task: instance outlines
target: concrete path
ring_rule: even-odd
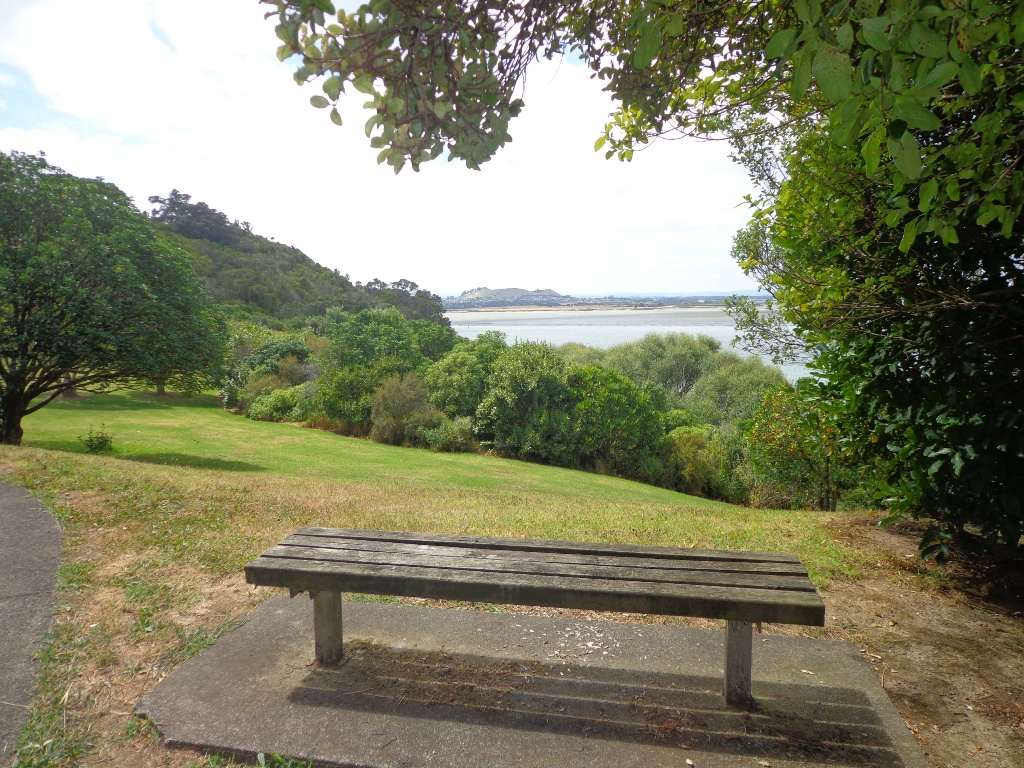
[[[312,605],[308,598],[272,597],[253,612],[247,621],[164,679],[140,702],[138,710],[155,722],[169,746],[188,746],[251,757],[261,752],[314,760],[328,765],[367,768],[723,768],[870,766],[874,768],[925,768],[922,752],[856,647],[846,643],[760,635],[755,638],[752,712],[727,706],[723,696],[724,632],[368,603],[345,602],[346,657],[338,670],[320,670],[313,664]]]
[[[0,765],[8,765],[13,755],[19,733],[27,717],[38,671],[35,656],[53,621],[57,569],[61,555],[62,531],[53,515],[23,488],[0,483]]]

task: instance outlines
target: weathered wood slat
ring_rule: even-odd
[[[752,622],[760,621],[823,626],[824,606],[816,592],[754,589],[722,586],[623,581],[454,570],[440,572],[414,567],[360,563],[336,563],[261,557],[246,566],[247,581],[258,585],[288,587],[317,591],[325,590],[497,603],[688,616]]]
[[[311,527],[305,527],[298,530],[297,535],[358,539],[387,542],[434,543],[446,546],[469,547],[515,551],[540,551],[579,554],[600,554],[632,556],[636,555],[674,560],[688,560],[799,563],[799,559],[794,555],[786,553],[769,553],[691,549],[657,546],[644,546],[621,544],[583,543],[547,540],[485,537],[439,534],[371,531],[355,529],[338,529]]]
[[[463,550],[463,554],[456,556],[432,554],[445,548],[421,547],[419,552],[383,552],[306,546],[284,543],[266,551],[262,557],[288,560],[342,563],[363,563],[418,568],[428,571],[475,571],[529,575],[548,575],[571,579],[586,578],[624,581],[714,585],[769,590],[787,590],[814,592],[814,587],[806,577],[783,576],[675,568],[637,568],[603,564],[552,563],[523,559],[496,559],[484,556],[475,556],[475,551]]]
[[[541,563],[616,566],[641,569],[675,570],[686,571],[704,570],[719,573],[753,574],[802,577],[810,589],[806,569],[798,562],[751,562],[697,559],[677,560],[639,556],[581,554],[545,551],[502,550],[451,546],[446,544],[400,543],[342,537],[329,537],[294,534],[283,540],[279,546],[313,547],[332,550],[401,555],[413,557],[432,556],[473,559],[487,559],[516,562],[537,562]]]

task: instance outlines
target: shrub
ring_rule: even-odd
[[[90,426],[88,434],[78,438],[83,444],[87,452],[97,454],[113,450],[113,436],[105,431],[104,426],[103,425],[96,431]]]
[[[421,433],[430,449],[439,452],[471,452],[477,448],[473,435],[471,418],[465,417],[458,417],[451,420],[446,419],[434,428],[424,429]]]
[[[680,427],[690,427],[697,426],[698,422],[695,416],[690,412],[684,409],[674,408],[663,414],[663,422],[666,434]]]
[[[277,422],[298,422],[307,420],[311,413],[312,407],[313,385],[307,383],[284,389],[279,389],[267,391],[254,400],[249,407],[248,417],[254,420]]]
[[[400,376],[396,375],[383,380],[372,397],[370,439],[379,442],[395,445],[414,444],[420,429],[436,426],[444,416],[429,402],[427,389],[421,377],[414,372]]]
[[[708,496],[714,471],[713,461],[710,455],[710,428],[682,426],[674,429],[664,436],[660,445],[664,476],[664,486],[691,495]]]
[[[332,430],[346,434],[365,435],[369,432],[373,394],[380,380],[379,373],[376,369],[360,367],[351,367],[338,370],[329,369],[320,377],[312,404],[313,418],[319,423],[330,424]]]
[[[407,420],[405,430],[405,444],[417,447],[425,448],[432,447],[426,436],[427,432],[440,426],[449,421],[443,412],[432,406],[428,406],[412,414]]]

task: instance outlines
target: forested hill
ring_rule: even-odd
[[[167,198],[155,196],[148,199],[155,206],[150,215],[155,224],[169,234],[190,253],[197,273],[203,277],[211,296],[229,316],[287,322],[325,314],[328,307],[339,307],[351,313],[374,306],[396,306],[408,319],[422,319],[448,325],[440,297],[418,287],[414,282],[403,280],[388,284],[376,279],[366,284],[352,283],[348,276],[319,265],[298,249],[255,234],[248,222],[230,221],[226,215],[202,202],[193,203],[189,195],[173,190]]]

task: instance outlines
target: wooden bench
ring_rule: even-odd
[[[752,622],[767,622],[824,626],[824,606],[798,558],[794,555],[535,540],[316,528],[303,528],[244,567],[249,584],[290,588],[293,596],[307,590],[313,599],[316,662],[327,667],[337,665],[342,657],[342,592],[722,619],[727,621],[725,676],[725,699],[731,704],[751,704]]]

